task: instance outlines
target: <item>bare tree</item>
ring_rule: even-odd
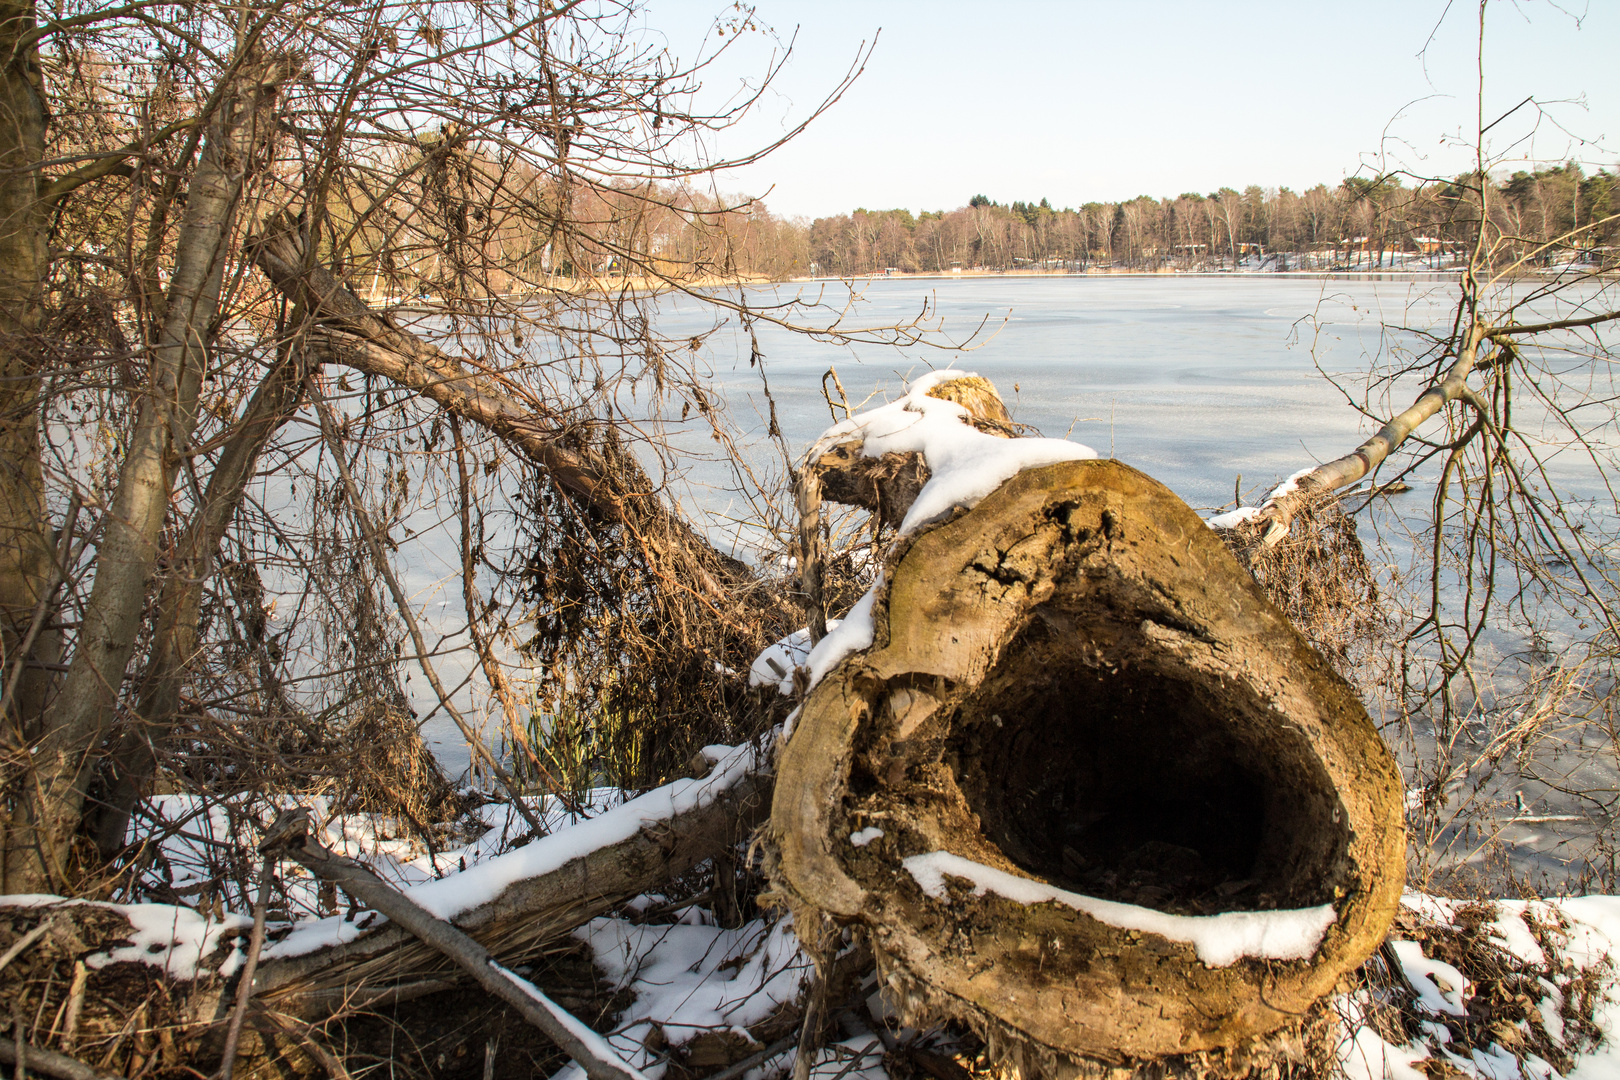
[[[240,5],[9,4],[0,13],[6,60],[0,215],[0,408],[5,747],[4,891],[92,889],[102,860],[122,849],[128,816],[159,772],[225,786],[330,776],[345,741],[421,746],[402,679],[425,674],[434,708],[463,722],[442,652],[459,633],[504,704],[498,737],[522,748],[532,718],[584,712],[631,717],[654,780],[723,716],[742,716],[733,671],[795,615],[792,597],[686,520],[667,491],[681,467],[667,440],[683,426],[730,437],[688,340],[667,341],[655,326],[653,290],[682,289],[727,317],[806,325],[808,311],[749,307],[744,292],[694,288],[742,281],[737,240],[749,208],[691,196],[691,183],[733,163],[703,160],[701,139],[741,117],[787,56],[785,44],[752,93],[705,110],[700,77],[738,34],[768,33],[747,9],[729,9],[706,50],[686,65],[641,38],[629,3],[371,3],[338,7],[274,0]],[[426,628],[388,560],[444,486],[462,493],[450,542],[466,580],[463,624]],[[481,772],[515,784],[470,720],[462,724]],[[838,336],[909,341],[917,329],[845,324]],[[540,671],[519,687],[498,668]]]
[[[1432,493],[1426,519],[1412,539],[1416,555],[1406,616],[1392,629],[1390,735],[1405,747],[1410,784],[1421,796],[1411,821],[1419,873],[1457,869],[1490,848],[1514,819],[1539,820],[1523,800],[1527,785],[1565,806],[1565,816],[1598,822],[1598,831],[1568,856],[1573,878],[1596,874],[1611,888],[1615,790],[1583,771],[1596,757],[1618,760],[1613,699],[1620,628],[1620,583],[1611,557],[1620,519],[1613,434],[1617,426],[1612,326],[1620,317],[1615,279],[1588,271],[1530,274],[1548,250],[1570,247],[1618,220],[1610,214],[1532,243],[1501,214],[1486,135],[1496,117],[1486,116],[1480,90],[1474,170],[1463,178],[1417,177],[1469,231],[1469,252],[1446,319],[1388,328],[1364,393],[1351,396],[1381,426],[1359,449],[1313,470],[1265,503],[1249,528],[1267,544],[1285,543],[1294,514],[1364,479],[1383,485],[1414,478]],[[1485,40],[1486,3],[1476,6],[1480,41]],[[1386,403],[1412,403],[1390,415]]]

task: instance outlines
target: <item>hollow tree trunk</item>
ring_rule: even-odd
[[[874,646],[843,661],[810,694],[780,760],[770,828],[779,854],[776,880],[807,926],[818,912],[868,928],[886,985],[911,1013],[965,1017],[1008,1054],[1058,1072],[1091,1058],[1117,1062],[1235,1046],[1274,1030],[1305,1009],[1377,946],[1397,905],[1405,865],[1401,781],[1391,758],[1350,687],[1304,642],[1193,511],[1157,482],[1115,461],[1075,461],[1021,472],[964,515],[923,534],[892,556],[874,615]]]

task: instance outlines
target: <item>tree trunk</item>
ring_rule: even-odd
[[[64,887],[68,846],[79,825],[91,758],[110,726],[147,600],[148,586],[160,553],[158,541],[179,464],[190,447],[231,237],[244,180],[269,129],[276,88],[288,73],[282,62],[248,62],[238,70],[236,86],[218,102],[189,191],[162,328],[152,352],[151,367],[99,545],[95,577],[73,658],[60,691],[47,713],[24,800],[6,852],[8,888],[54,891]]]
[[[141,684],[133,729],[123,737],[111,755],[110,791],[96,816],[95,839],[103,856],[111,858],[123,845],[128,819],[139,799],[147,795],[156,764],[156,748],[167,736],[176,721],[185,670],[197,650],[199,616],[204,583],[212,575],[218,548],[270,438],[295,410],[308,369],[302,345],[295,340],[284,347],[282,358],[260,384],[209,477],[204,498],[177,549],[157,607],[158,619],[152,650]]]
[[[0,172],[0,667],[12,700],[10,716],[1,719],[4,746],[16,753],[36,734],[52,675],[46,665],[58,661],[59,632],[46,628],[34,633],[30,649],[22,647],[51,588],[51,539],[43,488],[38,422],[40,383],[38,332],[43,321],[49,216],[38,194],[47,117],[37,48],[22,42],[35,29],[34,4],[28,0],[0,0]],[[0,872],[0,889],[15,891],[13,884]]]
[[[1021,472],[965,515],[922,535],[892,557],[874,613],[874,646],[837,666],[810,694],[780,760],[770,829],[779,853],[776,880],[807,926],[824,914],[869,928],[883,979],[911,1014],[965,1017],[1007,1054],[1049,1062],[1151,1058],[1234,1046],[1267,1034],[1299,1014],[1377,947],[1400,898],[1405,856],[1402,789],[1396,766],[1350,687],[1304,642],[1200,519],[1162,485],[1115,461],[1077,461]]]

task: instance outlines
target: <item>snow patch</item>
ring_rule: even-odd
[[[1016,876],[944,851],[936,851],[903,859],[902,864],[928,896],[948,901],[945,875],[973,882],[977,897],[990,892],[1024,905],[1056,901],[1113,927],[1149,933],[1193,946],[1201,962],[1210,967],[1227,967],[1244,958],[1287,960],[1310,958],[1337,916],[1331,904],[1303,909],[1255,912],[1228,912],[1211,916],[1177,916],[1138,906],[1094,898],[1062,890],[1040,881]]]
[[[810,653],[807,662],[810,674],[809,685],[812,689],[830,671],[848,656],[871,646],[874,639],[875,630],[872,612],[877,595],[885,580],[881,573],[873,584],[836,627],[829,620],[829,632]]]
[[[858,847],[863,847],[875,840],[885,835],[882,829],[874,826],[861,829],[850,834],[849,840],[852,845]]]
[[[764,649],[751,664],[748,683],[752,687],[776,686],[780,694],[787,695],[793,693],[793,672],[806,664],[812,650],[809,628],[801,628]],[[829,619],[827,625],[830,632],[840,624],[841,620]]]
[[[928,396],[929,391],[950,380],[976,376],[968,371],[931,371],[914,381],[903,396],[888,404],[851,416],[824,432],[806,455],[811,464],[832,447],[859,440],[865,457],[878,457],[891,452],[921,452],[931,475],[900,525],[899,534],[904,536],[958,508],[969,508],[1021,470],[1068,460],[1093,459],[1098,456],[1092,448],[1065,440],[1045,438],[1005,439],[972,428],[969,410],[957,403]]]
[[[1235,509],[1208,519],[1206,523],[1212,530],[1230,530],[1261,515],[1261,508],[1252,506],[1240,506]],[[1295,472],[1270,491],[1262,502],[1262,506],[1267,503],[1299,490],[1299,481],[1316,469],[1314,465]]]
[[[635,1080],[647,1080],[643,1073],[628,1063],[604,1037],[554,1002],[534,985],[491,959],[489,966],[551,1015],[562,1027],[582,1043],[588,1051],[599,1060],[620,1066]]]
[[[1414,941],[1396,940],[1388,943],[1402,967],[1406,982],[1419,993],[1419,1007],[1434,1015],[1447,1014],[1460,1017],[1468,1016],[1465,1003],[1469,993],[1467,979],[1454,966],[1424,956],[1421,944]]]
[[[638,925],[619,918],[599,917],[574,932],[591,947],[596,966],[616,989],[632,989],[636,1000],[620,1015],[614,1033],[606,1040],[616,1053],[652,1078],[661,1077],[667,1068],[659,1052],[647,1049],[654,1026],[669,1045],[680,1046],[707,1032],[730,1032],[746,1042],[755,1042],[747,1030],[799,996],[814,967],[800,948],[789,917],[773,922],[757,919],[737,929],[679,923],[672,925]],[[554,1080],[583,1080],[583,1071],[572,1065]]]
[[[823,1048],[817,1055],[816,1060],[810,1071],[810,1080],[888,1080],[888,1074],[883,1065],[885,1047],[876,1036],[865,1035],[847,1039]]]
[[[1243,506],[1233,510],[1207,519],[1206,524],[1212,529],[1217,531],[1234,529],[1241,524],[1260,516],[1260,511],[1257,507]]]
[[[209,963],[229,936],[240,936],[252,928],[252,918],[229,913],[217,921],[189,908],[162,904],[125,905],[76,900],[41,894],[0,895],[0,906],[55,909],[84,905],[115,912],[127,919],[132,928],[127,944],[84,956],[85,965],[95,971],[120,962],[143,963],[162,970],[170,979],[189,981],[208,974],[233,975],[243,956],[238,946],[231,948],[218,965]]]
[[[1363,1023],[1354,1028],[1354,1035],[1342,1041],[1339,1048],[1340,1063],[1348,1080],[1428,1080],[1428,1074],[1417,1067],[1418,1063],[1427,1060],[1430,1056],[1428,1049],[1420,1045],[1393,1045],[1383,1039],[1373,1028]]]

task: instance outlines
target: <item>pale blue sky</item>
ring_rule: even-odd
[[[726,175],[721,190],[761,195],[778,214],[815,216],[868,208],[950,209],[979,192],[1001,202],[1049,197],[1055,206],[1255,184],[1303,188],[1376,165],[1381,147],[1388,162],[1449,175],[1469,168],[1472,154],[1455,143],[1474,129],[1476,6],[1466,1],[1383,0],[1344,2],[1110,2],[903,0],[758,0],[758,15],[786,40],[799,28],[794,60],[751,122],[710,144],[713,154],[733,154],[774,137],[817,102],[879,28],[883,31],[865,74],[848,94],[800,138],[761,163]],[[1620,0],[1573,0],[1558,7],[1545,2],[1492,4],[1487,15],[1485,110],[1491,120],[1530,95],[1553,104],[1532,135],[1536,112],[1528,106],[1490,133],[1492,149],[1514,156],[1614,167],[1620,153]],[[724,8],[713,0],[649,0],[646,19],[679,55],[691,56]],[[759,68],[773,41],[746,33],[736,56],[709,73],[706,89],[722,97]]]

